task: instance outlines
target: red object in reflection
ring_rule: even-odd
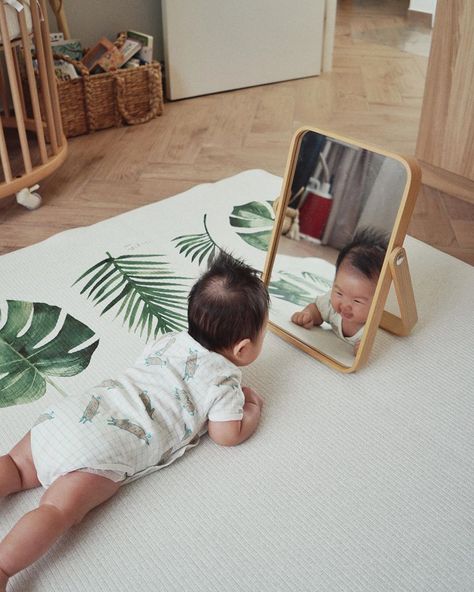
[[[300,233],[316,239],[321,240],[329,217],[332,205],[332,196],[328,193],[322,191],[318,192],[309,191],[303,204],[299,209],[299,221]]]

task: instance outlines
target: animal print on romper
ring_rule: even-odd
[[[145,360],[145,365],[158,365],[161,367],[166,367],[168,363],[168,359],[163,357],[164,353],[171,347],[176,340],[174,335],[165,345],[165,346],[149,355]]]
[[[124,388],[122,384],[118,381],[111,379],[107,379],[100,383],[99,387],[103,387],[108,389],[109,390],[115,388],[122,389]]]
[[[230,376],[220,379],[216,384],[216,386],[220,387],[221,386],[231,386],[231,388],[235,390],[239,388],[239,382],[234,377]]]
[[[195,411],[195,407],[193,402],[188,392],[182,389],[175,387],[175,397],[180,403],[183,409],[185,409],[190,415],[194,415]]]
[[[138,438],[144,441],[148,445],[151,438],[151,434],[147,434],[144,429],[140,425],[133,423],[128,419],[118,419],[111,417],[108,421],[108,425],[113,425],[132,434]]]
[[[147,413],[152,420],[155,409],[151,407],[151,401],[147,393],[147,391],[143,391],[139,393],[139,396],[144,406]]]
[[[99,396],[92,396],[91,399],[79,421],[79,422],[85,424],[88,420],[90,423],[97,413],[99,408],[101,397]]]
[[[33,427],[34,427],[46,421],[54,419],[54,411],[48,411],[50,412],[45,412],[40,415],[39,416],[33,425]]]
[[[198,354],[197,350],[189,349],[190,354],[187,359],[185,365],[185,370],[183,380],[187,381],[191,380],[194,376],[198,366],[197,362],[198,358]]]

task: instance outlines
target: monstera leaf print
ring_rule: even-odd
[[[115,307],[116,317],[122,315],[124,324],[128,324],[128,329],[141,335],[145,330],[147,342],[152,333],[155,338],[158,333],[165,333],[186,328],[187,290],[176,280],[188,280],[188,278],[176,276],[167,268],[168,262],[159,260],[163,255],[138,254],[114,257],[108,252],[107,257],[90,268],[76,280],[73,285],[88,279],[81,291],[97,305],[103,305],[102,315]]]
[[[214,242],[209,233],[206,222],[207,218],[207,214],[203,216],[204,233],[187,235],[183,235],[173,238],[172,241],[176,241],[176,248],[179,248],[179,254],[183,253],[186,257],[191,255],[191,262],[198,258],[199,266],[207,256],[208,261],[212,261],[215,256],[217,251],[220,250],[219,246]]]
[[[315,297],[319,294],[326,292],[332,287],[332,282],[326,278],[310,272],[302,272],[298,275],[287,272],[278,272],[280,279],[275,281],[271,281],[269,285],[269,291],[271,295],[283,300],[299,305],[304,306],[314,301]]]
[[[234,207],[229,219],[232,227],[244,230],[237,233],[242,239],[250,245],[260,250],[267,251],[275,218],[272,202],[261,202],[254,201]]]
[[[88,366],[92,355],[98,345],[99,340],[90,343],[94,333],[90,328],[68,314],[64,315],[59,307],[43,303],[9,300],[7,304],[7,312],[2,315],[0,310],[0,408],[16,404],[31,402],[43,396],[48,382],[62,393],[60,388],[51,381],[50,376],[68,377],[78,374]]]

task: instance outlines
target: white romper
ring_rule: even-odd
[[[356,345],[362,338],[365,325],[358,330],[353,336],[344,336],[342,329],[342,316],[336,312],[332,305],[330,300],[331,292],[328,292],[316,297],[315,303],[321,315],[322,319],[330,324],[333,331],[339,338],[352,345]]]
[[[31,431],[32,454],[40,482],[46,487],[60,476],[76,470],[84,470],[105,475],[116,481],[128,482],[170,464],[199,441],[199,437],[207,431],[207,420],[218,421],[241,420],[243,416],[244,395],[241,386],[241,370],[220,354],[206,350],[186,332],[167,334],[146,348],[134,365],[115,379],[108,380],[78,396],[67,398],[48,408],[38,419]]]

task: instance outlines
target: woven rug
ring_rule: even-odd
[[[168,468],[124,487],[109,503],[91,513],[83,523],[69,532],[43,559],[11,580],[11,591],[120,591],[143,590],[220,592],[225,591],[472,591],[474,483],[472,298],[474,269],[409,237],[406,244],[420,320],[410,337],[400,338],[380,330],[367,367],[352,375],[338,374],[269,332],[260,358],[244,371],[245,382],[263,394],[265,405],[261,423],[253,437],[236,448],[220,448],[207,439]],[[71,396],[120,371],[135,358],[147,340],[164,331],[185,326],[186,294],[214,249],[225,248],[262,270],[273,217],[271,203],[280,192],[281,179],[263,171],[248,171],[214,184],[200,185],[180,195],[88,227],[63,232],[37,245],[0,257],[0,454],[8,451],[53,398]],[[0,501],[0,537],[38,501],[42,490],[33,490]],[[5,341],[13,335],[18,350],[27,351],[37,368],[11,368]]]

